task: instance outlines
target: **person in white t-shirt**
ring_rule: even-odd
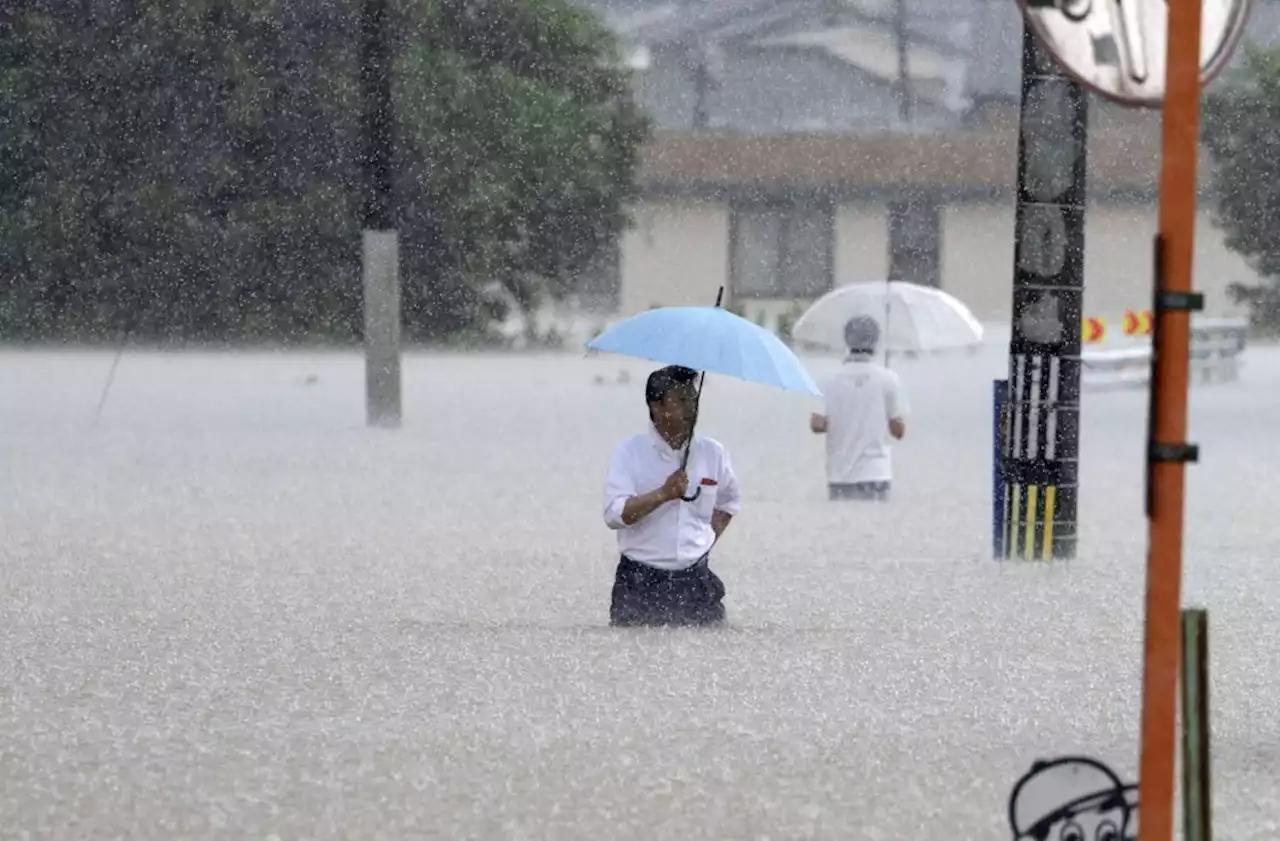
[[[677,365],[653,371],[646,382],[645,395],[650,421],[648,429],[621,442],[615,450],[604,482],[603,513],[606,525],[616,532],[620,557],[613,586],[610,616],[613,626],[662,625],[715,625],[725,619],[723,582],[709,567],[709,553],[740,509],[738,482],[724,446],[713,439],[693,434],[687,465],[681,465],[697,416],[696,372]]]
[[[845,326],[845,339],[850,352],[839,372],[823,382],[825,412],[812,414],[809,425],[813,433],[826,435],[826,471],[830,500],[888,500],[892,480],[891,444],[904,437],[908,408],[906,396],[897,374],[874,360],[880,336],[879,324],[869,316],[855,316]]]

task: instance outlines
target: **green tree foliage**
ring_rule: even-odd
[[[1280,329],[1280,51],[1244,46],[1244,61],[1239,71],[1204,96],[1203,140],[1211,155],[1211,178],[1217,198],[1215,220],[1225,233],[1227,247],[1243,256],[1262,278],[1259,284],[1233,283],[1228,290],[1237,301],[1250,304],[1255,326],[1270,330]]]
[[[359,0],[203,0],[64,3],[59,0],[20,0],[0,40],[0,335],[21,338],[110,338],[122,331],[150,339],[350,339],[360,334],[360,169]],[[621,233],[648,124],[634,107],[608,31],[563,0],[399,0],[395,5],[396,192],[399,209],[405,330],[411,338],[432,339],[482,330],[501,312],[484,290],[498,283],[523,307],[573,292],[576,276]]]

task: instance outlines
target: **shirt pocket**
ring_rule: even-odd
[[[691,503],[698,518],[709,523],[714,511],[718,493],[718,485],[698,485],[699,491],[698,498]]]

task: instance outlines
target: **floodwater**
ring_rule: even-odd
[[[1006,839],[1009,789],[1037,757],[1093,754],[1133,780],[1137,767],[1145,520],[1141,508],[1146,394],[1131,391],[1085,395],[1080,558],[1068,565],[990,561],[990,380],[1004,369],[998,346],[979,356],[902,363],[914,411],[898,459],[893,502],[880,506],[825,501],[821,441],[806,431],[811,399],[716,377],[708,379],[701,430],[728,445],[743,485],[743,509],[712,561],[728,586],[732,627],[714,631],[612,631],[605,623],[615,549],[600,517],[600,483],[613,444],[644,425],[643,362],[607,357],[409,355],[404,363],[405,425],[397,432],[364,427],[362,359],[351,353],[125,355],[99,424],[92,424],[110,353],[4,351],[0,367],[0,838],[720,839]],[[1280,835],[1280,523],[1275,500],[1280,424],[1280,352],[1250,348],[1240,382],[1194,390],[1191,432],[1203,462],[1188,469],[1185,600],[1210,609],[1216,828],[1219,838],[1273,840]]]

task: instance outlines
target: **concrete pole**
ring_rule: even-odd
[[[398,268],[398,235],[395,230],[385,231],[364,230],[362,240],[364,332],[366,363],[367,424],[372,427],[397,428],[401,422],[400,287]]]
[[[362,161],[366,188],[363,212],[362,265],[367,423],[372,427],[397,428],[401,420],[400,328],[401,324],[398,243],[393,192],[392,161],[393,130],[390,76],[392,55],[388,35],[388,0],[364,0],[361,24],[361,79],[364,98],[363,128],[364,150]]]

